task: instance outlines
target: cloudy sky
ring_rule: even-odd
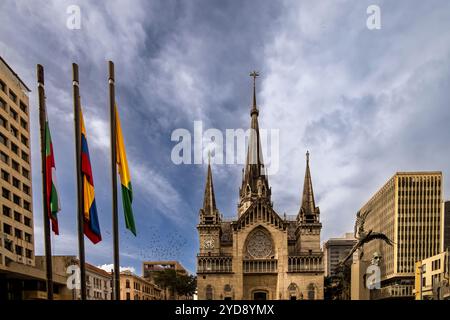
[[[111,211],[107,71],[107,60],[114,60],[116,67],[116,90],[135,194],[134,207],[138,236],[134,237],[125,230],[121,214],[121,265],[132,267],[140,274],[142,260],[177,259],[191,271],[195,271],[195,255],[198,249],[196,225],[205,181],[205,165],[175,165],[171,160],[171,151],[176,143],[170,140],[174,129],[185,128],[193,133],[194,121],[202,121],[204,129],[246,128],[250,125],[251,81],[247,74],[254,69],[261,71],[257,89],[261,128],[280,130],[280,170],[270,178],[275,208],[279,214],[296,214],[299,209],[305,166],[305,151],[310,150],[313,182],[323,224],[322,240],[351,231],[355,213],[368,198],[397,171],[424,170],[442,170],[448,191],[450,100],[450,1],[426,1],[255,1],[21,1],[3,0],[0,4],[0,54],[16,71],[30,88],[35,236],[37,254],[43,253],[38,122],[35,70],[37,62],[45,65],[47,103],[56,159],[57,174],[61,197],[60,236],[53,238],[53,254],[77,255],[71,64],[77,62],[80,68],[80,87],[96,188],[96,196],[103,241],[95,247],[86,240],[87,261],[97,265],[112,263]],[[235,217],[242,165],[213,165],[214,183],[219,210],[226,217]],[[381,10],[381,30],[369,30],[366,25],[368,5],[377,4]],[[69,5],[78,5],[81,11],[81,29],[73,30],[66,28]]]

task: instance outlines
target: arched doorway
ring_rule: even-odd
[[[288,296],[290,300],[296,300],[299,298],[297,298],[299,293],[298,291],[298,287],[295,283],[291,283],[288,287]]]
[[[308,300],[315,300],[316,298],[316,289],[314,284],[312,283],[310,283],[307,288],[308,296]]]
[[[268,299],[267,295],[267,291],[254,291],[252,297],[253,295],[253,300],[257,300],[258,301],[262,300],[266,300]]]

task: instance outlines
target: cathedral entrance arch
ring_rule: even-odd
[[[256,290],[255,292],[254,290],[252,294],[253,300],[266,300],[268,299],[268,295],[267,291],[259,290]]]

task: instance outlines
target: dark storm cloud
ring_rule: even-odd
[[[354,212],[397,170],[441,170],[448,173],[447,128],[450,113],[448,92],[450,63],[449,4],[445,1],[378,1],[382,11],[382,30],[371,31],[366,28],[366,9],[373,1],[128,1],[1,1],[0,53],[15,69],[31,88],[35,87],[35,65],[40,62],[46,66],[46,86],[62,201],[61,223],[63,235],[54,239],[55,254],[75,254],[75,221],[71,79],[71,61],[80,64],[81,91],[96,186],[100,220],[105,239],[99,246],[88,246],[88,260],[96,264],[110,264],[111,253],[109,165],[105,163],[109,150],[106,68],[106,61],[111,58],[116,63],[117,96],[136,196],[134,206],[138,229],[138,239],[122,232],[123,265],[132,266],[139,272],[142,259],[179,259],[194,272],[197,238],[195,227],[203,193],[205,170],[203,165],[175,166],[169,157],[174,143],[169,139],[173,130],[183,127],[193,132],[193,120],[202,120],[204,128],[247,128],[250,122],[251,84],[248,74],[253,68],[262,72],[257,85],[261,127],[280,129],[280,171],[271,178],[274,206],[280,213],[297,214],[299,206],[304,172],[306,150],[310,149],[314,188],[324,224],[323,239],[351,230]],[[235,216],[241,166],[216,164],[213,169],[218,207],[225,216]],[[32,107],[33,192],[38,253],[42,253],[40,207],[39,146],[37,122],[36,91],[30,94]],[[81,30],[66,29],[67,5],[79,4],[82,16]]]

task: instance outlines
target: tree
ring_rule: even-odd
[[[192,275],[188,275],[180,272],[173,269],[167,269],[156,272],[154,278],[156,284],[165,290],[168,289],[171,294],[176,299],[178,295],[187,296],[191,296],[195,293],[197,284],[196,277]]]

